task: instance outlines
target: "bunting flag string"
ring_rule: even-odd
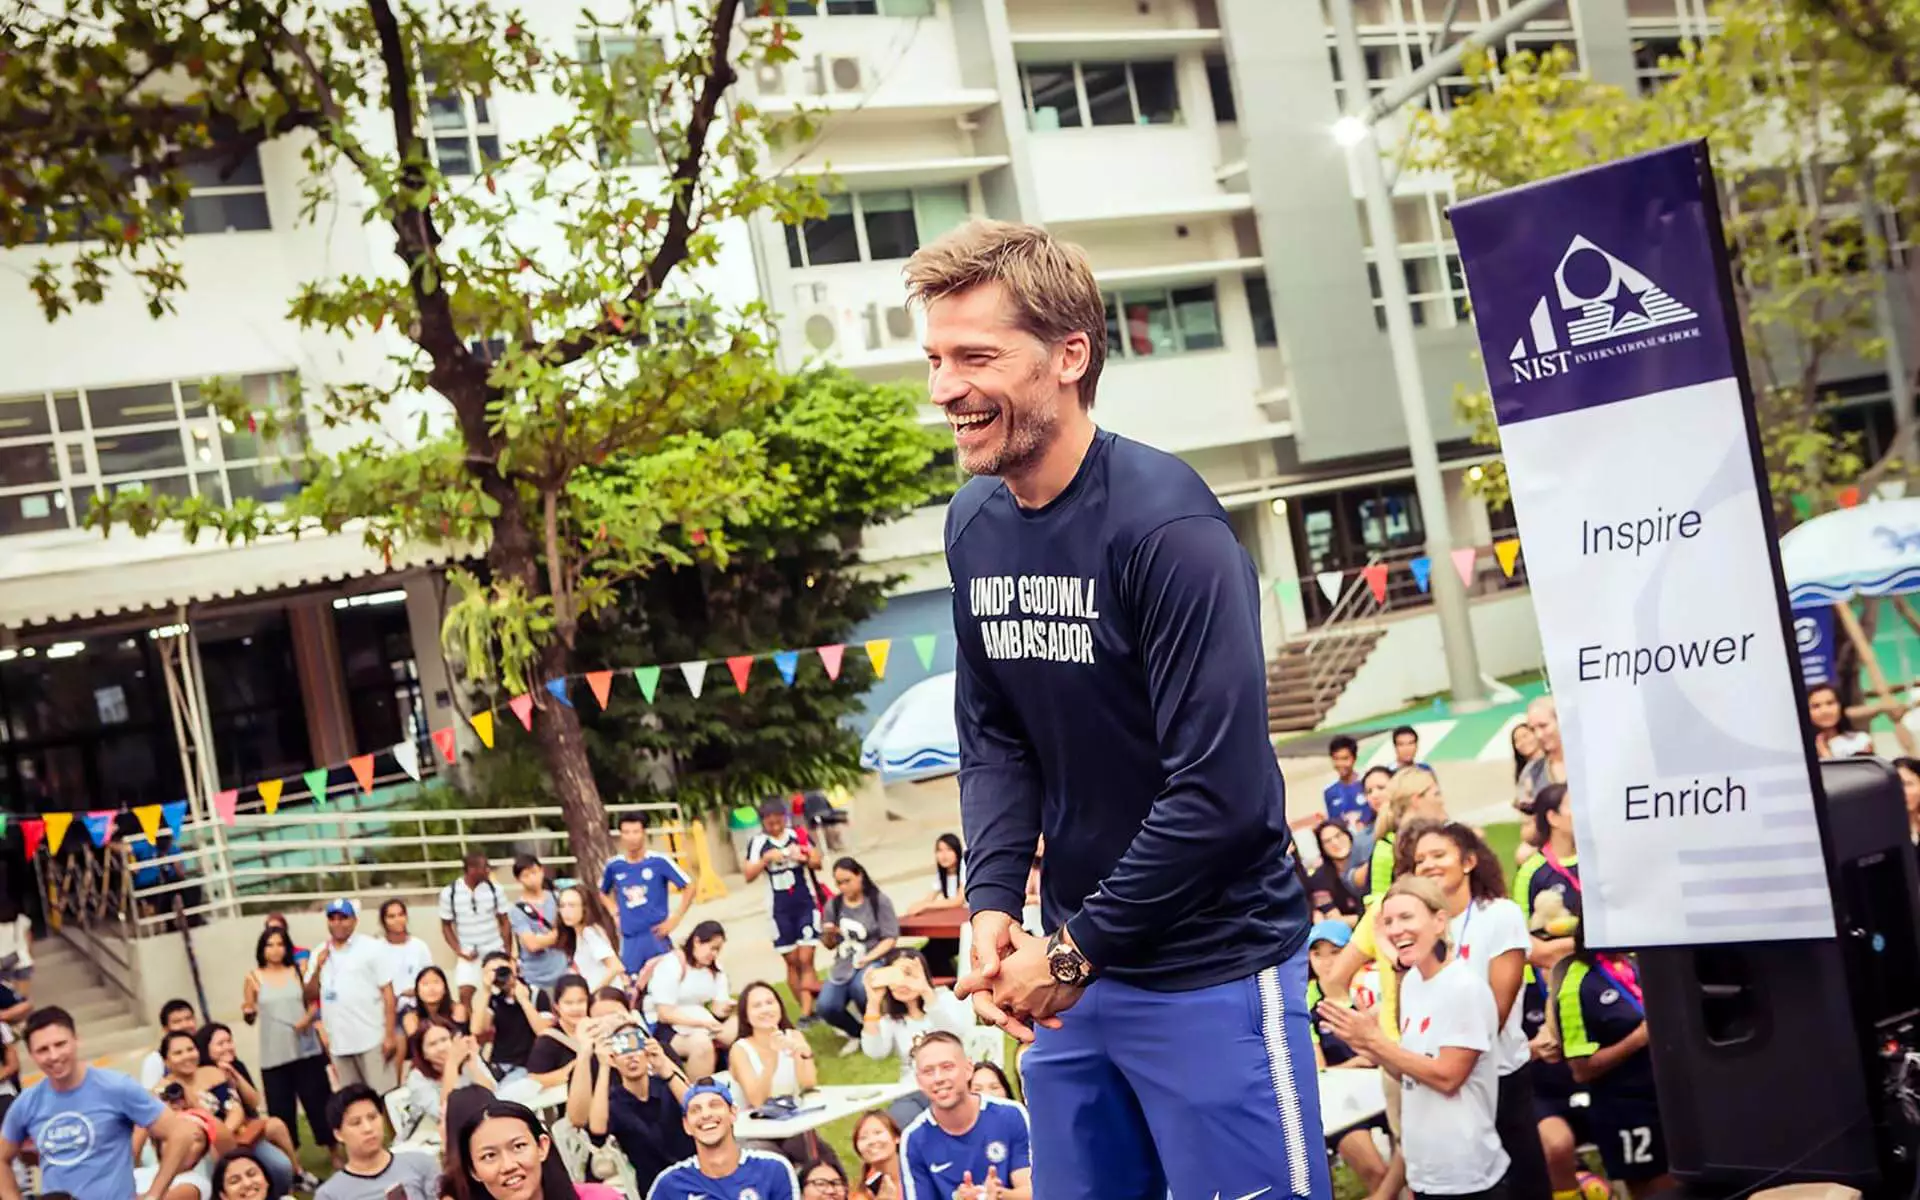
[[[150,843],[157,844],[162,820],[160,805],[146,805],[134,808],[133,811],[144,835]]]
[[[1361,570],[1361,576],[1372,593],[1376,603],[1384,605],[1386,601],[1388,568],[1386,563],[1374,563]]]
[[[115,810],[88,811],[83,817],[82,821],[90,839],[97,848],[104,848],[113,835],[114,819],[117,814]]]
[[[520,694],[510,698],[508,707],[520,721],[526,730],[531,731],[532,723],[533,697],[528,694]]]
[[[73,813],[46,813],[41,816],[45,824],[46,840],[51,855],[58,855],[74,817]]]
[[[362,754],[349,759],[349,766],[363,792],[371,793],[373,789],[374,775],[374,756],[370,754]]]
[[[216,793],[212,798],[212,803],[215,813],[222,824],[230,826],[236,823],[238,789],[226,789]],[[57,848],[53,851],[57,854]]]
[[[1429,592],[1432,563],[1430,557],[1422,556],[1410,560],[1408,565],[1419,591],[1423,594]]]
[[[1334,603],[1338,601],[1344,581],[1344,574],[1339,571],[1322,571],[1316,575],[1316,581],[1328,603]]]
[[[772,657],[785,685],[791,687],[794,683],[796,678],[799,658],[799,652],[790,650],[782,650],[774,653]]]
[[[1513,576],[1521,547],[1518,539],[1507,539],[1494,544],[1495,556],[1505,577],[1509,578]]]
[[[838,681],[846,647],[841,643],[817,647],[817,653],[830,680]]]
[[[644,699],[649,704],[653,703],[662,671],[659,666],[645,666],[634,670],[635,680],[640,688]]]
[[[274,779],[260,782],[256,787],[265,811],[270,815],[275,814],[284,789],[284,780]],[[149,832],[149,840],[155,840],[153,833]],[[157,811],[155,818],[157,824],[158,817]]]
[[[454,728],[448,727],[434,730],[431,737],[446,764],[451,765],[457,761],[457,734]],[[490,743],[492,716],[490,712],[486,714],[487,735],[482,740]]]
[[[416,782],[422,781],[419,747],[416,743],[409,740],[394,744],[390,749],[390,754],[406,774]]]
[[[470,724],[485,748],[490,749],[494,747],[494,713],[490,710],[478,712],[468,719]]]
[[[701,696],[708,664],[705,660],[680,663],[680,669],[689,690],[695,699]]]
[[[726,664],[740,694],[746,693],[754,656],[750,655],[737,655],[726,658]]]
[[[570,708],[573,706],[568,693],[568,680],[563,678],[546,681],[545,688],[562,706]]]
[[[1477,569],[1478,547],[1467,547],[1452,550],[1452,558],[1455,569],[1464,586],[1472,586]]]
[[[585,678],[601,709],[605,710],[609,704],[613,673],[609,670],[600,670],[586,673]]]
[[[320,767],[303,773],[302,777],[317,805],[324,807],[330,784],[330,773],[328,768]]]
[[[891,649],[891,639],[877,639],[868,641],[863,645],[875,672],[876,679],[884,679]]]
[[[914,649],[923,669],[931,672],[937,648],[937,634],[916,635],[913,639]]]

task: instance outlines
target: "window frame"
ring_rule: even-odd
[[[1029,132],[1051,134],[1073,129],[1092,129],[1178,127],[1187,123],[1180,83],[1177,59],[1168,56],[1136,59],[1101,60],[1090,63],[1080,60],[1021,63],[1019,72],[1022,96]],[[1072,126],[1063,125],[1053,129],[1041,129],[1034,124],[1035,113],[1031,73],[1035,69],[1059,71],[1071,68],[1079,123]],[[1119,67],[1124,74],[1132,122],[1095,122],[1086,86],[1085,69],[1089,65],[1099,68]],[[1139,90],[1134,73],[1136,65],[1167,66],[1173,89],[1174,109],[1168,121],[1142,121]]]
[[[1119,338],[1109,337],[1108,360],[1109,364],[1154,360],[1198,354],[1215,353],[1230,349],[1221,310],[1218,279],[1210,279],[1202,283],[1172,284],[1103,290],[1101,294],[1109,331],[1119,330]],[[1126,316],[1122,305],[1125,300],[1151,297],[1164,305],[1175,345],[1165,351],[1135,352],[1127,335]],[[1187,346],[1187,332],[1180,319],[1180,302],[1175,299],[1176,294],[1204,289],[1210,293],[1218,339],[1218,345],[1194,347]]]
[[[970,218],[975,212],[970,186],[963,183],[901,188],[878,188],[838,193],[829,199],[844,198],[849,201],[858,257],[846,262],[816,264],[822,268],[904,261],[913,251],[903,257],[873,258],[867,223],[864,195],[903,191],[908,197],[907,213],[914,225],[915,250],[930,240],[919,228],[917,198],[921,193],[941,190],[958,191]],[[812,221],[782,226],[789,270],[807,270],[815,268],[806,239],[806,228]]]
[[[430,77],[422,81],[421,94],[425,100],[421,115],[423,126],[419,134],[427,149],[429,160],[448,179],[474,178],[483,174],[502,158],[500,131],[496,113],[489,97],[464,91],[444,93],[437,90]],[[439,142],[463,138],[473,166],[469,171],[449,171],[442,162]],[[458,101],[463,124],[459,129],[435,127],[433,103],[448,100]],[[491,154],[482,146],[491,141]]]

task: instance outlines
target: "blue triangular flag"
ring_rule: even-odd
[[[563,678],[546,681],[545,687],[555,698],[561,704],[568,707],[573,707],[568,695],[568,680]]]
[[[185,800],[180,800],[161,805],[162,816],[172,835],[177,839],[180,835],[186,815],[188,805]]]
[[[110,835],[116,813],[107,811],[85,813],[81,818],[91,840],[96,847],[104,847]]]
[[[794,684],[799,654],[796,650],[781,650],[773,653],[772,657],[779,672],[785,684],[790,686]]]
[[[1431,558],[1423,556],[1409,560],[1408,566],[1414,577],[1417,587],[1421,593],[1425,593],[1429,590],[1431,570]]]

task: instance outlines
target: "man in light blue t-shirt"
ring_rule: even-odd
[[[696,894],[689,877],[671,857],[649,851],[646,826],[639,812],[622,813],[618,823],[622,855],[606,862],[599,888],[609,908],[618,915],[622,964],[630,974],[637,974],[648,961],[671,950],[670,937],[693,903]],[[677,908],[673,907],[669,896],[672,889],[680,892]]]
[[[165,1200],[175,1179],[207,1152],[206,1135],[188,1119],[171,1111],[126,1074],[86,1065],[71,1017],[60,1007],[38,1009],[27,1022],[25,1038],[30,1056],[46,1077],[15,1100],[0,1124],[0,1200],[22,1200],[11,1168],[23,1144],[31,1140],[39,1155],[43,1190],[90,1198],[135,1197],[133,1131],[143,1129],[158,1143],[160,1165],[153,1182],[140,1200]]]

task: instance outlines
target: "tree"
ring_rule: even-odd
[[[772,486],[755,499],[752,515],[729,531],[733,550],[725,569],[696,562],[621,585],[617,599],[581,634],[579,654],[582,663],[628,666],[707,660],[717,665],[703,695],[696,700],[670,677],[648,705],[629,694],[602,713],[584,701],[582,719],[594,772],[603,790],[624,789],[623,800],[672,799],[692,813],[757,802],[776,791],[848,784],[859,777],[857,736],[845,725],[874,678],[858,649],[845,655],[836,680],[813,655],[800,659],[791,686],[765,661],[755,662],[750,688],[741,695],[717,666],[726,655],[844,643],[856,625],[878,609],[892,580],[859,566],[861,530],[902,515],[942,493],[941,481],[930,466],[941,439],[916,422],[919,389],[900,385],[866,386],[840,370],[819,370],[792,380],[784,402],[755,430],[765,447]],[[530,740],[513,728],[495,752],[476,761],[483,793],[495,782],[524,802]]]
[[[536,697],[535,735],[584,871],[598,871],[607,827],[575,712],[547,698],[541,681],[570,673],[583,624],[614,601],[619,584],[658,568],[727,561],[729,523],[743,517],[765,477],[765,448],[743,426],[778,398],[763,310],[721,311],[696,274],[715,263],[724,225],[764,212],[790,222],[824,210],[814,191],[781,183],[768,148],[808,132],[806,118],[774,121],[730,93],[741,72],[794,59],[792,28],[782,19],[748,20],[742,0],[635,1],[623,21],[587,24],[580,49],[539,43],[518,14],[483,0],[84,0],[70,18],[17,8],[0,62],[0,246],[52,243],[29,282],[50,321],[101,298],[109,287],[139,287],[157,318],[186,285],[177,261],[193,179],[229,175],[270,139],[295,138],[304,156],[303,219],[359,215],[392,234],[391,271],[310,281],[289,302],[301,326],[390,347],[385,377],[307,388],[286,412],[251,412],[230,388],[207,392],[221,416],[271,437],[317,428],[357,431],[348,447],[305,454],[299,492],[280,506],[169,498],[135,490],[95,504],[91,523],[246,541],[270,535],[355,530],[383,552],[413,541],[475,548],[482,567],[462,572],[447,631],[472,677]],[[426,132],[433,117],[504,94],[554,96],[559,117],[508,146],[484,146],[473,175],[444,169]]]
[[[1887,245],[1886,219],[1912,220],[1920,145],[1913,132],[1914,97],[1898,94],[1861,54],[1836,54],[1832,23],[1805,12],[1783,13],[1769,0],[1735,0],[1718,8],[1724,32],[1662,64],[1672,77],[1643,96],[1583,78],[1565,50],[1516,54],[1495,65],[1482,56],[1468,68],[1491,86],[1478,90],[1443,117],[1423,120],[1415,160],[1452,173],[1462,196],[1498,190],[1693,138],[1710,141],[1726,221],[1740,322],[1752,371],[1764,452],[1781,529],[1834,505],[1849,488],[1869,488],[1911,462],[1911,450],[1898,442],[1874,464],[1864,462],[1859,437],[1835,431],[1822,374],[1851,355],[1875,362],[1884,350],[1875,321]],[[1479,443],[1499,446],[1490,399],[1485,390],[1461,389],[1457,406]],[[1478,485],[1489,501],[1506,503],[1505,471],[1494,463]]]

